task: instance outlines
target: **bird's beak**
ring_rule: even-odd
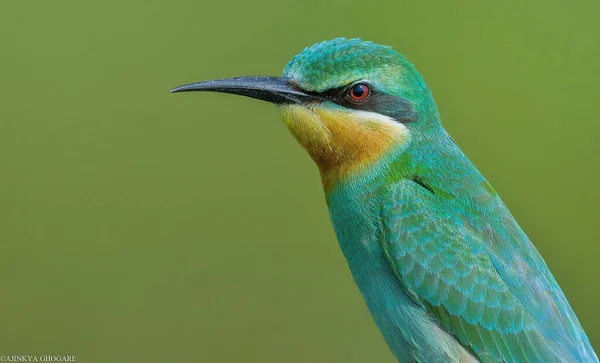
[[[308,94],[299,89],[294,81],[290,78],[280,77],[252,76],[250,77],[239,77],[207,81],[189,84],[174,88],[169,91],[172,93],[194,91],[202,91],[219,92],[240,95],[270,102],[276,104],[304,104],[324,101],[321,97]]]

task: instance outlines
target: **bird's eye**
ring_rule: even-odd
[[[350,88],[350,89],[348,94],[353,101],[363,101],[369,96],[370,92],[369,86],[363,83],[359,83],[354,85]]]

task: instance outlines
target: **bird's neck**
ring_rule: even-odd
[[[409,137],[407,142],[393,144],[385,153],[366,164],[344,174],[338,174],[329,180],[325,179],[326,175],[321,171],[327,195],[348,193],[368,195],[376,195],[380,189],[406,178],[416,181],[440,196],[450,197],[456,194],[456,188],[466,185],[472,185],[477,188],[485,181],[442,127],[417,130],[409,127]]]

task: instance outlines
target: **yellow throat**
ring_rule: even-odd
[[[368,165],[383,156],[393,145],[400,146],[407,143],[410,135],[408,129],[401,123],[379,113],[351,110],[326,108],[320,105],[313,105],[308,107],[296,105],[281,106],[283,120],[301,145],[305,148],[319,167],[323,185],[326,191],[330,191],[336,182]]]

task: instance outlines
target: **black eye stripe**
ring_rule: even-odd
[[[409,101],[397,96],[390,95],[382,92],[378,92],[377,88],[367,81],[360,80],[352,82],[345,86],[326,90],[322,92],[305,92],[322,98],[326,101],[332,102],[346,108],[374,112],[391,117],[398,121],[403,123],[417,121],[417,116],[413,107]],[[369,88],[369,96],[363,100],[359,101],[353,100],[349,95],[350,90],[357,84],[366,84]]]
[[[336,101],[336,100],[344,97],[347,95],[351,85],[330,89],[326,90],[322,92],[306,92],[312,95],[319,96],[329,101],[338,103]]]

